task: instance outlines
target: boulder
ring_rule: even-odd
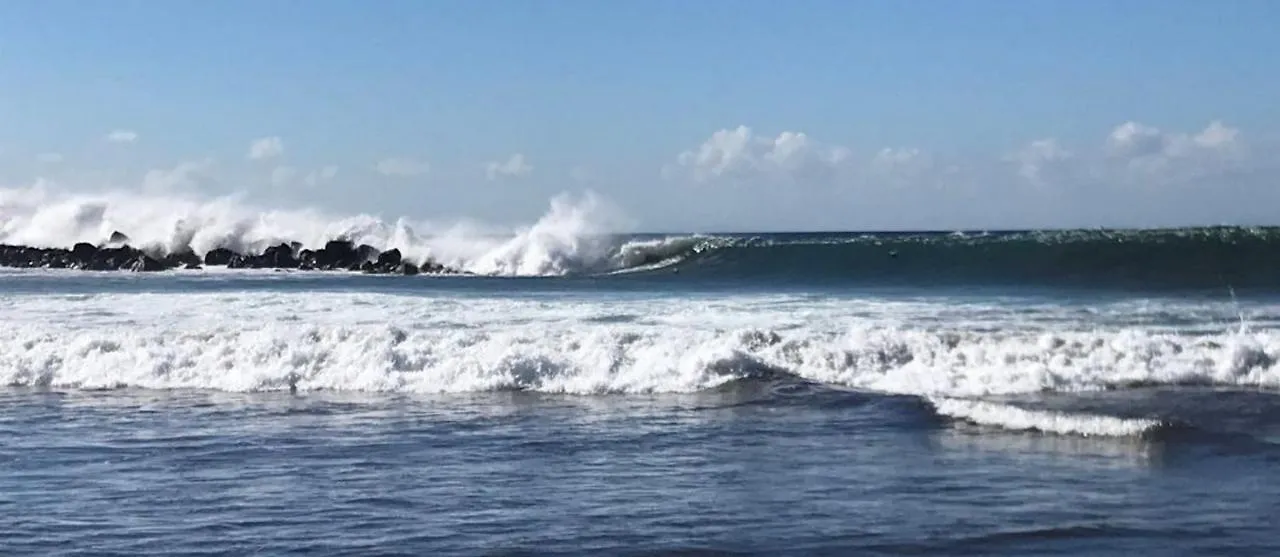
[[[170,253],[161,258],[160,261],[166,268],[175,268],[184,267],[189,268],[194,265],[198,269],[202,260],[200,257],[189,251],[177,253]]]
[[[151,272],[160,271],[165,269],[164,265],[159,261],[145,254],[140,254],[130,261],[127,267],[130,270],[136,272]]]
[[[108,247],[98,249],[89,265],[85,267],[91,270],[104,271],[120,270],[128,267],[138,256],[143,255],[137,250],[127,245],[116,247]]]
[[[402,260],[401,252],[397,249],[393,249],[383,252],[377,256],[376,265],[381,268],[393,268],[399,265]]]
[[[209,251],[204,256],[203,261],[205,265],[228,265],[232,259],[238,255],[229,249],[220,247]]]
[[[131,241],[130,237],[119,231],[113,231],[109,237],[107,243],[113,245],[122,245],[126,244]]]
[[[326,243],[325,247],[315,253],[316,267],[323,269],[351,268],[359,265],[358,255],[351,242],[346,240],[333,240]]]
[[[202,265],[218,265],[230,268],[260,268],[318,270],[345,270],[381,274],[416,275],[422,273],[461,273],[430,260],[417,264],[405,260],[398,249],[382,251],[365,244],[355,247],[349,240],[332,240],[319,250],[302,249],[297,242],[283,243],[269,247],[257,255],[238,254],[226,248],[216,248],[199,257],[188,249],[173,253],[165,253],[159,246],[141,250],[127,244],[98,246],[82,242],[69,248],[40,248],[0,244],[0,266],[30,268],[73,268],[101,271],[117,270],[150,271],[179,268],[200,270]],[[117,232],[112,235],[112,241],[127,240],[127,236]]]
[[[299,260],[294,257],[294,251],[291,245],[282,243],[278,245],[267,248],[258,259],[256,266],[266,268],[275,268],[279,269],[288,268],[297,268],[300,264]]]
[[[98,250],[97,246],[86,242],[81,242],[74,245],[70,253],[71,261],[78,264],[87,264],[92,261]]]
[[[372,246],[366,244],[362,244],[356,248],[356,255],[358,260],[362,261],[375,261],[381,254],[380,250]]]
[[[239,254],[234,254],[226,264],[227,269],[234,269],[253,268],[253,259]]]

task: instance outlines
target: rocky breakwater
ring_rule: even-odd
[[[332,240],[320,249],[303,249],[299,243],[283,243],[269,247],[257,254],[241,253],[225,248],[216,248],[201,256],[189,251],[174,253],[162,253],[130,246],[128,237],[117,232],[104,244],[77,243],[69,249],[0,244],[0,266],[23,268],[59,268],[104,271],[122,270],[144,272],[178,269],[199,269],[203,266],[223,266],[234,269],[342,270],[378,274],[416,275],[421,274],[457,274],[461,272],[428,260],[419,264],[404,259],[399,249],[383,251],[368,245],[357,245],[345,240]]]

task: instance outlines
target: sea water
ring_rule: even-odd
[[[1274,555],[1280,488],[1280,285],[1273,283],[1275,231],[1232,230],[1125,233],[706,235],[574,237],[529,233],[461,259],[475,276],[376,276],[339,272],[188,270],[149,274],[35,270],[0,271],[0,553],[8,555],[412,555],[475,554],[1012,555],[1061,554]]]

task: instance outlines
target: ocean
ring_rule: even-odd
[[[1096,555],[1275,555],[1280,481],[1280,230],[1204,227],[1182,230],[580,236],[530,233],[487,247],[481,258],[447,257],[473,276],[375,276],[345,272],[214,269],[143,273],[29,269],[0,270],[0,553],[7,555]],[[382,248],[408,236],[385,235]]]

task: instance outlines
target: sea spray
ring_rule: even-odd
[[[452,268],[490,275],[559,275],[607,266],[618,245],[612,234],[625,231],[630,224],[622,212],[592,191],[579,196],[562,194],[551,199],[549,210],[533,225],[511,229],[462,221],[445,226],[406,218],[385,221],[370,215],[338,216],[315,209],[262,209],[234,196],[208,199],[187,195],[150,195],[125,191],[90,194],[52,190],[44,185],[31,188],[0,190],[0,243],[37,247],[69,248],[78,242],[101,243],[115,231],[125,231],[136,248],[172,253],[192,251],[199,255],[220,247],[240,253],[257,253],[281,243],[298,242],[308,248],[319,248],[331,239],[344,239],[383,250],[398,249],[409,259],[439,261]]]

